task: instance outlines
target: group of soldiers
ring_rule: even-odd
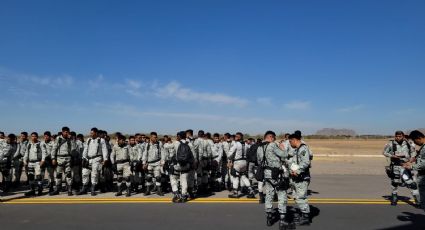
[[[281,230],[289,226],[286,216],[287,192],[291,191],[299,208],[298,224],[310,224],[310,213],[307,197],[307,192],[310,181],[310,164],[312,153],[302,139],[300,131],[285,135],[285,140],[277,142],[275,133],[269,130],[264,136],[264,140],[250,138],[244,141],[244,135],[239,132],[234,135],[227,133],[223,135],[206,133],[201,130],[195,138],[192,130],[177,132],[175,140],[166,135],[159,141],[157,133],[153,132],[148,136],[141,134],[127,137],[120,133],[115,134],[115,140],[111,140],[106,132],[92,127],[88,138],[70,131],[69,127],[64,127],[56,136],[47,131],[41,139],[36,132],[29,134],[23,131],[18,139],[14,134],[5,135],[0,132],[0,172],[2,176],[2,190],[6,194],[11,187],[20,188],[22,173],[26,173],[27,183],[30,189],[25,196],[41,196],[45,187],[49,188],[49,195],[54,196],[64,191],[70,196],[90,193],[94,197],[98,190],[105,192],[113,190],[114,181],[116,181],[116,196],[121,196],[125,191],[125,196],[141,192],[147,196],[153,193],[162,196],[169,191],[173,194],[172,202],[182,203],[194,198],[208,195],[225,190],[230,191],[229,198],[239,198],[245,195],[249,198],[256,198],[256,191],[259,195],[260,203],[265,203],[267,225],[272,225],[277,213],[273,212],[272,202],[277,199]]]
[[[410,135],[406,135],[401,131],[396,131],[395,134],[394,139],[389,141],[384,148],[383,155],[389,160],[389,166],[386,167],[387,174],[391,181],[392,194],[390,199],[393,206],[397,205],[398,199],[398,187],[407,187],[411,192],[413,198],[417,206],[425,209],[425,163],[424,134],[416,130],[410,133]],[[416,146],[419,146],[419,150],[416,152]]]

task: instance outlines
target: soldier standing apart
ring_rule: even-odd
[[[83,168],[82,172],[83,180],[83,187],[77,195],[82,195],[87,193],[89,184],[91,180],[91,196],[96,196],[96,185],[98,185],[102,168],[105,163],[105,159],[108,159],[108,152],[105,140],[99,137],[97,128],[92,128],[90,132],[90,138],[87,140],[84,148],[82,164]]]
[[[239,198],[238,190],[241,185],[241,191],[243,187],[248,188],[248,194],[247,198],[255,198],[254,190],[252,188],[248,178],[247,177],[248,172],[247,151],[248,150],[243,140],[243,134],[239,132],[235,135],[235,140],[232,147],[229,152],[228,167],[231,171],[233,189],[232,193],[227,197],[232,198]]]
[[[278,200],[279,220],[280,218],[279,229],[282,230],[288,229],[290,226],[287,220],[287,190],[289,186],[289,172],[284,163],[284,159],[288,157],[287,153],[283,149],[285,148],[283,144],[279,146],[275,143],[276,135],[273,131],[267,131],[264,136],[264,143],[257,148],[257,157],[259,168],[258,170],[263,173],[259,176],[264,182],[266,220],[267,226],[272,226],[274,221],[273,202],[275,194],[277,193]]]
[[[9,134],[6,141],[5,142],[0,149],[0,172],[2,175],[2,180],[3,192],[5,195],[9,191],[11,183],[11,176],[12,160],[13,154],[17,151],[18,147],[18,145],[16,142],[16,136],[13,134]]]
[[[150,142],[146,146],[146,148],[142,156],[143,168],[146,173],[146,190],[144,195],[146,196],[150,195],[151,191],[151,187],[155,182],[156,188],[156,195],[163,196],[161,185],[161,168],[165,162],[163,162],[165,151],[161,145],[158,141],[157,132],[152,132],[150,135]]]
[[[411,132],[409,136],[419,148],[416,160],[417,161],[412,163],[410,162],[403,164],[403,168],[410,170],[416,170],[418,173],[417,179],[420,197],[419,201],[420,203],[420,208],[424,209],[425,212],[425,147],[424,149],[425,143],[425,135],[419,131],[417,130],[416,130]]]
[[[40,196],[42,195],[43,187],[42,182],[41,169],[40,164],[42,160],[42,150],[40,142],[38,140],[38,133],[34,132],[31,135],[31,141],[28,145],[23,159],[24,165],[28,174],[28,179],[30,187],[30,191],[25,193],[25,196],[36,196],[36,188],[37,190],[37,195]]]
[[[402,164],[410,162],[412,158],[415,153],[415,149],[409,143],[405,138],[404,132],[398,130],[395,134],[395,138],[388,143],[384,148],[383,155],[387,157],[391,162],[389,167],[386,167],[387,173],[391,178],[391,186],[392,188],[391,205],[396,206],[398,201],[398,196],[397,194],[399,186],[407,186],[411,191],[413,197],[417,205],[419,201],[419,193],[416,182],[413,179],[411,171],[404,168]]]
[[[28,142],[29,144],[28,137],[28,133],[26,132],[22,132],[20,137],[20,141],[18,145],[18,148],[16,152],[13,157],[13,173],[15,180],[14,178],[13,186],[15,187],[19,187],[21,183],[21,178],[23,170],[23,158],[27,150]]]
[[[48,194],[52,196],[55,195],[59,195],[62,188],[62,180],[63,174],[65,174],[68,193],[68,197],[73,195],[72,190],[72,174],[71,161],[72,151],[76,148],[75,143],[73,146],[70,136],[70,129],[67,127],[63,127],[62,130],[61,136],[58,136],[55,141],[52,148],[52,162],[53,166],[56,166],[56,188],[52,193]]]
[[[41,170],[42,179],[44,180],[44,177],[47,170],[48,180],[49,193],[51,193],[54,191],[54,187],[55,181],[54,172],[55,168],[53,167],[52,162],[51,154],[54,142],[54,141],[50,132],[46,131],[44,134],[44,141],[41,143],[42,153]]]
[[[125,180],[126,190],[126,197],[131,197],[131,178],[130,157],[129,146],[125,143],[126,139],[122,134],[117,137],[117,145],[114,145],[112,150],[111,157],[111,162],[114,166],[117,177],[117,183],[118,191],[115,196],[121,196],[123,191],[124,191],[124,187],[123,180]]]
[[[308,195],[308,187],[310,183],[311,178],[310,173],[310,150],[307,145],[302,143],[301,134],[295,133],[289,136],[289,140],[291,147],[295,150],[292,156],[288,155],[288,164],[290,172],[290,185],[292,189],[294,198],[297,205],[299,209],[300,213],[295,213],[294,218],[294,222],[298,225],[310,225],[310,209],[307,197]]]

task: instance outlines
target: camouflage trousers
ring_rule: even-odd
[[[417,180],[419,189],[420,203],[420,207],[425,210],[425,175],[418,175]]]
[[[41,171],[40,162],[29,162],[27,166],[28,176],[28,180],[31,187],[32,188],[36,186],[41,186],[42,184],[42,178]]]
[[[83,168],[82,171],[82,179],[83,185],[88,185],[91,180],[92,185],[97,185],[99,182],[100,175],[102,167],[102,157],[99,156],[99,157],[94,158],[89,160],[89,167],[87,168]]]
[[[287,205],[288,201],[287,196],[287,191],[278,187],[278,182],[277,180],[269,179],[265,179],[264,183],[265,201],[265,209],[266,213],[269,213],[273,212],[273,202],[275,194],[277,193],[278,199],[278,207],[279,213],[284,214],[286,214],[287,210]]]
[[[71,161],[71,157],[59,157],[57,158],[56,175],[56,186],[59,187],[62,185],[63,174],[65,174],[67,187],[68,186],[72,186],[72,174]]]
[[[310,209],[307,196],[308,196],[308,187],[310,182],[309,180],[305,180],[297,181],[291,178],[290,183],[290,187],[292,188],[293,194],[294,199],[296,204],[303,214],[304,213],[310,213]]]
[[[117,166],[117,186],[120,187],[121,187],[122,184],[125,179],[125,182],[128,189],[131,185],[131,168],[129,162],[125,162],[127,163],[118,163]]]
[[[158,163],[148,164],[148,166],[146,176],[146,186],[148,187],[155,183],[156,186],[159,187],[161,186],[161,166],[158,161]]]

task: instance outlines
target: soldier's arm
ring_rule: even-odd
[[[263,159],[264,155],[263,157],[263,151],[262,146],[259,146],[257,150],[257,162],[259,166],[261,166]]]
[[[109,155],[108,150],[106,145],[106,141],[103,139],[101,139],[100,145],[101,143],[101,148],[103,159],[104,161],[108,160]]]
[[[412,169],[417,171],[421,170],[425,170],[425,151],[421,151],[417,157],[418,158],[415,164],[412,165]]]
[[[168,152],[164,147],[163,145],[160,145],[160,156],[161,162],[163,162],[167,161],[167,152]]]
[[[233,144],[235,145],[231,145],[233,146],[230,148],[228,157],[229,161],[233,161],[235,157],[235,155],[237,148],[237,144]]]
[[[141,146],[138,146],[137,151],[137,161],[141,161],[142,160],[143,150]]]
[[[148,153],[147,152],[147,148],[145,148],[142,154],[142,160],[143,164],[146,164],[148,159],[147,158]]]
[[[383,155],[390,158],[391,156],[392,158],[393,154],[392,145],[388,143],[384,148]]]
[[[45,143],[43,143],[41,144],[42,156],[42,161],[46,161],[45,160],[47,156],[47,148]]]
[[[112,149],[111,155],[110,158],[112,164],[115,164],[116,153],[116,149],[115,145]]]
[[[56,160],[57,156],[58,147],[59,147],[58,139],[56,139],[53,144],[51,154],[52,160]]]
[[[208,143],[207,148],[207,157],[210,158],[212,157],[212,148],[210,143]]]
[[[216,158],[220,161],[222,159],[224,150],[223,149],[223,145],[221,144],[219,144],[218,152],[217,156],[218,154],[218,158]]]
[[[300,157],[299,168],[300,173],[304,173],[305,172],[309,169],[310,165],[310,152],[308,148],[307,147],[303,147],[303,149],[298,153],[300,154],[299,157]]]
[[[84,143],[84,146],[83,155],[82,155],[84,159],[88,159],[88,149],[89,145],[88,147],[88,141]]]
[[[20,151],[21,153],[21,145],[19,144],[17,144],[17,148],[15,152],[14,152],[12,156],[14,160],[15,159],[18,159],[21,155]]]
[[[27,164],[29,159],[29,153],[30,149],[27,147],[25,152],[23,158],[24,163]]]
[[[272,147],[275,155],[276,155],[283,160],[284,158],[285,160],[288,156],[288,152],[285,150],[280,149],[276,143],[273,143],[271,147]]]

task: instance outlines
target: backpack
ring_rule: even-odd
[[[190,163],[193,157],[193,155],[189,145],[186,143],[180,142],[180,144],[177,150],[176,157],[176,161],[181,165],[185,165],[188,163]]]
[[[255,144],[251,146],[248,150],[247,156],[248,162],[252,163],[256,163],[257,165],[257,149],[258,151],[259,144]]]

